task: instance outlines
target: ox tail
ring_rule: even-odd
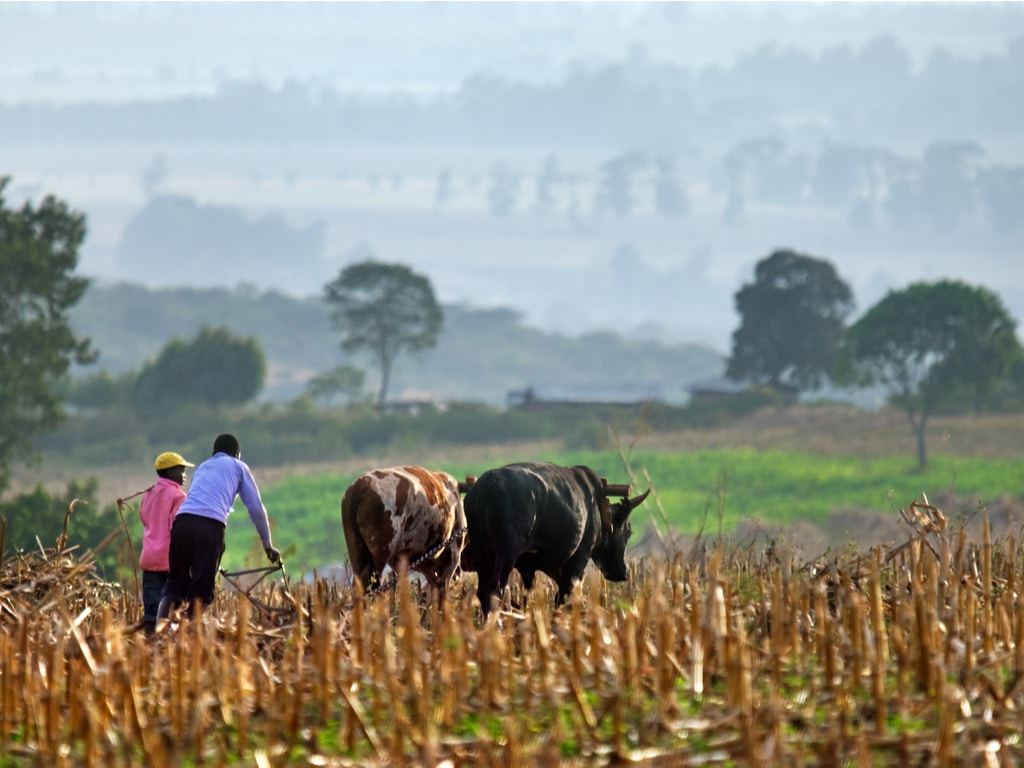
[[[361,533],[358,526],[358,512],[362,499],[361,488],[358,483],[354,483],[346,490],[341,503],[341,511],[342,523],[350,565],[352,569],[354,580],[359,582],[366,591],[373,585],[366,583],[372,573],[373,555]]]

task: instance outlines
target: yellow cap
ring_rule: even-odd
[[[185,460],[179,453],[173,452],[164,452],[157,457],[154,464],[155,470],[161,470],[179,466],[190,467],[194,467],[195,465]]]

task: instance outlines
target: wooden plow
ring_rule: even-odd
[[[245,597],[252,605],[272,619],[289,618],[297,613],[297,604],[290,592],[288,578],[283,561],[271,566],[230,572],[223,568],[219,568],[219,573],[235,591]],[[279,590],[276,583],[272,583],[269,593],[264,600],[257,596],[257,588],[264,579],[280,570],[284,584]],[[251,577],[259,573],[258,578],[250,579],[247,585],[243,584],[243,577]],[[280,595],[283,602],[278,604],[275,595]]]

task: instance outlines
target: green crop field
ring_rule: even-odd
[[[897,511],[923,496],[955,495],[964,508],[944,510],[948,516],[974,511],[1000,497],[1024,498],[1024,465],[1018,459],[934,456],[927,472],[917,473],[911,456],[895,455],[865,458],[743,448],[676,453],[637,451],[625,458],[615,451],[532,454],[529,459],[588,465],[611,482],[634,482],[634,492],[642,492],[650,484],[655,493],[634,515],[634,541],[639,541],[648,525],[668,523],[677,534],[695,534],[704,522],[705,532],[733,532],[741,521],[755,519],[762,525],[785,527],[800,523],[821,524],[840,509],[895,516]],[[340,500],[356,473],[286,477],[263,494],[272,518],[275,540],[284,551],[292,569],[309,570],[347,561],[340,519]],[[240,503],[228,529],[227,567],[237,567],[249,556],[263,557]],[[501,462],[433,464],[429,468],[446,470],[460,479],[470,473],[478,475]],[[524,456],[509,456],[507,461],[523,460]]]

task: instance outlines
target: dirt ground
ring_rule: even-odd
[[[850,456],[869,456],[893,454],[916,455],[916,442],[909,422],[903,412],[891,410],[869,412],[843,405],[782,407],[761,410],[732,425],[722,428],[694,430],[643,437],[644,448],[671,451],[747,447],[811,452],[823,455]],[[962,417],[935,417],[929,421],[926,438],[929,455],[1002,458],[1018,456],[1022,453],[1021,433],[1024,428],[1024,413]]]

